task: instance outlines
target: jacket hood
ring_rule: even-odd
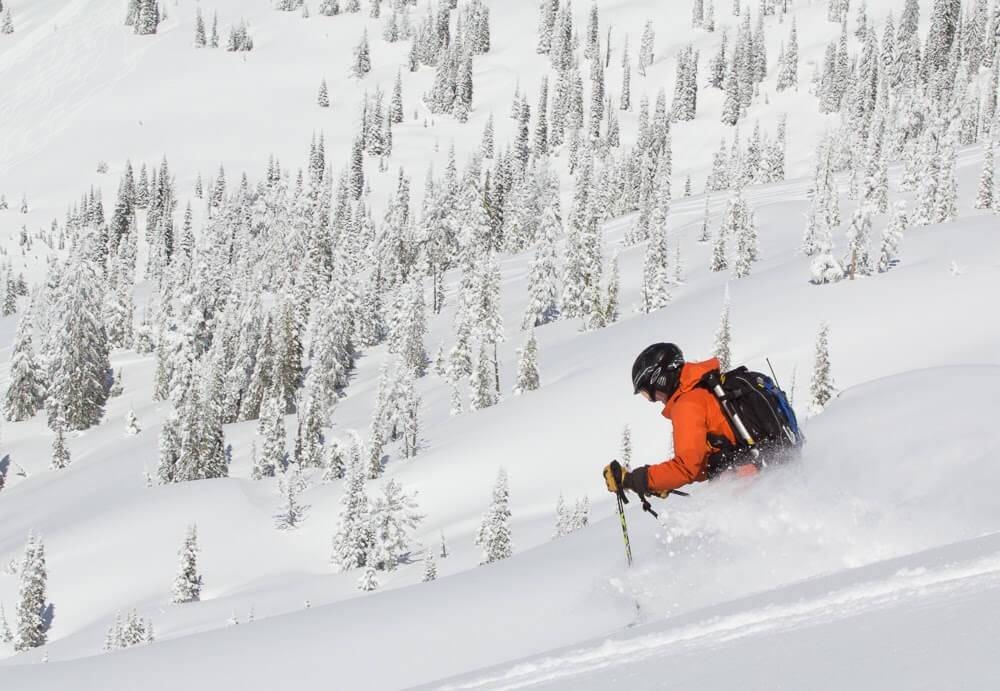
[[[664,406],[663,413],[664,417],[670,418],[672,409],[674,405],[680,396],[693,390],[699,383],[704,375],[712,371],[718,371],[720,367],[719,359],[713,357],[705,361],[685,363],[681,371],[677,390]]]

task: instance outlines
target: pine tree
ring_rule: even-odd
[[[278,486],[279,492],[282,496],[282,502],[278,513],[274,516],[278,529],[286,530],[296,528],[304,520],[305,514],[309,507],[301,502],[299,498],[306,485],[299,464],[293,464],[290,470],[279,479]]]
[[[71,460],[69,451],[65,444],[64,423],[62,419],[57,419],[55,432],[55,436],[53,440],[51,468],[55,470],[66,468],[69,464]]]
[[[137,435],[141,430],[137,417],[134,411],[134,409],[130,408],[125,417],[126,428],[125,433],[130,436]]]
[[[483,131],[481,150],[482,157],[487,160],[493,160],[495,153],[494,130],[493,114],[490,113]]]
[[[644,76],[646,75],[646,69],[654,60],[654,46],[655,34],[652,21],[648,19],[645,24],[643,33],[641,39],[638,60],[638,65],[639,73]]]
[[[352,454],[346,473],[339,517],[339,525],[333,539],[333,553],[332,560],[341,570],[345,571],[366,565],[366,560],[372,541],[372,529],[369,500],[365,490],[365,463],[360,448],[358,455]]]
[[[10,381],[4,401],[4,415],[8,421],[22,421],[31,418],[39,409],[45,396],[40,369],[35,357],[32,341],[32,326],[28,314],[19,318],[10,361]]]
[[[197,543],[197,526],[193,524],[188,527],[184,542],[178,553],[180,557],[180,566],[173,585],[172,594],[172,601],[176,604],[199,601],[203,584],[203,580],[197,569],[197,555],[200,550]]]
[[[17,630],[14,645],[16,651],[23,651],[42,646],[47,642],[47,632],[51,606],[46,601],[47,573],[44,546],[42,539],[29,532],[29,534],[19,573],[18,605],[16,611],[16,626]]]
[[[514,395],[519,395],[526,391],[536,390],[540,387],[537,365],[537,342],[535,338],[533,328],[529,328],[523,347],[519,351],[517,379],[513,392]]]
[[[975,208],[980,209],[989,209],[993,206],[994,184],[994,146],[993,142],[988,140],[984,145],[984,151],[982,169],[975,204]]]
[[[484,513],[480,527],[477,534],[475,544],[483,549],[483,564],[490,563],[510,557],[513,551],[511,537],[508,481],[506,472],[502,467],[498,474],[493,490],[493,498],[490,508]]]
[[[354,58],[352,64],[352,72],[353,76],[360,79],[366,76],[371,70],[371,62],[368,41],[367,31],[365,28],[361,40],[354,50]]]
[[[252,479],[259,479],[263,477],[272,477],[283,469],[287,463],[286,440],[286,433],[283,412],[283,404],[271,388],[266,396],[261,411],[259,423],[260,431],[264,437],[262,452],[252,471]]]
[[[210,37],[209,47],[214,48],[218,48],[220,44],[220,39],[218,29],[218,18],[217,13],[213,12],[213,18]]]
[[[718,328],[716,332],[713,353],[720,363],[720,371],[725,372],[731,368],[731,336],[730,313],[730,299],[727,285],[722,311]]]
[[[196,48],[201,48],[206,47],[207,44],[206,29],[200,6],[195,9],[196,11],[195,31],[194,46]]]
[[[71,258],[63,276],[61,291],[54,309],[55,318],[61,328],[52,330],[48,347],[48,399],[51,404],[50,412],[59,409],[64,414],[69,429],[84,429],[98,422],[102,415],[111,382],[108,339],[101,315],[103,300],[101,289],[103,282],[94,265],[87,258],[88,252],[84,251]],[[93,238],[87,238],[87,245],[92,247]]]
[[[375,590],[379,587],[379,583],[374,566],[368,565],[359,579],[358,584],[359,589],[363,591],[370,592]]]
[[[829,326],[824,322],[820,324],[816,340],[814,366],[810,385],[811,403],[811,410],[815,413],[820,412],[834,394],[834,385],[831,371],[828,340],[829,334]]]
[[[402,91],[401,70],[397,70],[396,79],[394,83],[390,104],[388,119],[391,124],[399,124],[403,122],[404,118],[402,95]]]
[[[529,299],[522,321],[522,329],[549,323],[558,317],[558,269],[557,242],[562,234],[562,224],[556,204],[551,202],[544,207],[537,231],[534,253],[528,270],[528,283]]]
[[[5,613],[2,603],[0,603],[0,642],[5,643],[13,643],[14,637]]]
[[[560,493],[557,500],[555,513],[556,513],[555,531],[553,537],[556,538],[562,537],[571,532],[570,521],[570,515],[568,510],[562,493]]]
[[[372,543],[370,551],[365,562],[380,571],[393,571],[399,563],[406,560],[413,548],[413,532],[424,517],[419,514],[414,496],[406,494],[399,483],[393,479],[383,485],[381,494],[374,503],[371,511]]]
[[[622,430],[620,445],[620,461],[623,467],[627,469],[630,468],[632,457],[632,444],[631,431],[629,426],[625,425]]]
[[[323,108],[328,108],[330,104],[326,79],[323,78],[320,85],[317,100],[318,105]]]
[[[424,568],[422,578],[422,582],[429,582],[437,579],[437,566],[433,554],[428,554],[424,559]]]
[[[897,203],[891,219],[883,233],[877,268],[878,272],[884,272],[889,270],[896,256],[903,234],[907,227],[908,221],[905,202],[901,201]]]
[[[495,405],[500,401],[496,388],[495,375],[495,364],[493,360],[493,350],[487,340],[480,338],[478,355],[473,372],[470,377],[470,406],[472,410],[479,410]]]

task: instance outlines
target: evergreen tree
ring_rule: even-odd
[[[475,544],[483,549],[483,564],[490,563],[510,557],[513,551],[511,537],[508,481],[506,472],[502,467],[498,474],[493,490],[493,498],[490,508],[484,513],[480,527],[477,534]]]
[[[141,430],[139,423],[134,410],[130,408],[125,417],[126,429],[126,434],[130,436],[137,435]]]
[[[305,514],[309,507],[301,502],[299,498],[306,485],[299,464],[294,464],[288,472],[279,478],[278,486],[279,492],[282,496],[282,503],[278,512],[275,516],[276,526],[280,529],[294,529],[304,520]]]
[[[620,457],[622,466],[627,469],[630,468],[632,457],[632,444],[631,431],[629,426],[625,425],[622,431],[620,443]]]
[[[533,328],[529,328],[523,347],[519,351],[517,379],[513,392],[515,396],[527,391],[532,391],[539,388],[539,376],[537,366],[537,342],[535,338]]]
[[[895,257],[904,232],[907,228],[908,220],[906,212],[906,204],[903,200],[897,203],[891,219],[883,233],[877,268],[878,272],[884,272],[889,270]]]
[[[371,64],[368,40],[367,31],[365,28],[360,43],[355,47],[352,65],[352,72],[353,76],[359,79],[365,77],[371,70]]]
[[[414,496],[406,494],[399,483],[393,479],[383,485],[381,495],[376,498],[371,510],[372,540],[371,550],[365,562],[378,570],[393,571],[399,563],[407,560],[413,548],[413,532],[424,517],[418,513]]]
[[[975,204],[975,208],[980,209],[989,209],[993,206],[994,184],[994,145],[992,141],[987,141],[984,145],[984,151],[982,169],[979,182]]]
[[[437,567],[433,554],[428,554],[424,559],[424,568],[422,578],[422,582],[429,582],[437,579]]]
[[[493,115],[491,112],[484,128],[481,147],[481,154],[484,159],[493,160],[495,152],[494,133],[494,126]]]
[[[32,325],[27,314],[19,319],[10,359],[10,381],[4,401],[4,415],[8,421],[22,421],[31,418],[41,406],[44,396],[44,390],[40,368],[36,360],[32,343]]]
[[[834,385],[831,371],[828,340],[829,334],[829,326],[824,322],[820,325],[816,340],[814,365],[810,387],[811,401],[811,410],[815,413],[820,412],[834,394]]]
[[[333,552],[332,561],[344,571],[366,565],[366,558],[372,543],[372,528],[369,500],[365,491],[365,464],[361,452],[356,455],[352,453],[346,474],[339,518],[339,525],[333,539]]]
[[[252,478],[272,477],[287,465],[286,434],[283,403],[273,389],[268,392],[261,410],[260,421],[260,430],[264,437],[264,442],[261,455],[253,469]]]
[[[181,548],[178,553],[180,560],[179,570],[173,584],[172,595],[172,601],[176,604],[199,601],[203,584],[203,580],[197,569],[197,556],[200,551],[197,542],[197,526],[192,524],[188,526],[185,538]]]
[[[68,466],[71,460],[69,451],[65,443],[64,429],[65,425],[59,414],[55,426],[55,436],[53,440],[51,468],[55,470],[63,469]]]
[[[207,44],[206,29],[200,6],[195,9],[196,11],[195,31],[194,46],[196,48],[201,48],[206,47]]]
[[[713,354],[720,361],[720,371],[725,372],[731,368],[731,336],[730,313],[730,299],[727,285],[722,311],[718,328],[715,335],[715,340]]]
[[[54,308],[54,317],[60,328],[51,331],[47,348],[48,358],[48,396],[52,412],[59,408],[64,415],[69,429],[81,430],[97,423],[102,415],[111,382],[108,339],[101,315],[103,300],[101,292],[103,281],[85,250],[70,258],[61,282],[61,289]],[[87,238],[88,247],[94,239]]]
[[[47,642],[47,634],[51,605],[46,602],[47,572],[44,545],[41,538],[29,533],[19,573],[18,605],[16,611],[16,625],[17,629],[14,645],[16,651],[23,651],[42,646]]]
[[[209,48],[218,48],[220,44],[220,39],[218,29],[218,18],[217,13],[213,12],[213,19],[211,29],[209,44]]]
[[[472,410],[477,410],[492,406],[500,402],[496,387],[495,374],[495,364],[493,360],[493,353],[489,341],[480,338],[478,355],[473,372],[470,376],[470,405]]]
[[[323,78],[320,85],[317,100],[318,105],[323,108],[328,108],[330,104],[326,79]]]
[[[5,643],[12,643],[14,639],[14,636],[6,616],[2,603],[0,603],[0,642]]]
[[[379,587],[379,582],[377,577],[375,567],[368,565],[359,579],[358,584],[359,589],[363,591],[370,592],[375,590]]]
[[[557,242],[562,233],[562,223],[554,200],[544,207],[537,232],[534,253],[529,267],[528,278],[529,299],[522,321],[522,329],[549,323],[558,317],[558,269]]]

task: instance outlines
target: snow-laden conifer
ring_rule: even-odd
[[[975,204],[975,208],[980,209],[989,209],[993,206],[994,184],[994,143],[989,139],[984,145],[983,162],[980,176]]]
[[[904,232],[908,225],[908,220],[905,201],[898,201],[889,222],[883,232],[877,267],[878,272],[884,272],[889,270],[896,255]]]
[[[193,524],[188,527],[183,544],[178,553],[180,557],[179,569],[174,581],[172,592],[172,599],[174,603],[182,603],[198,601],[200,598],[203,581],[197,566],[197,556],[200,551],[197,541],[197,526]]]
[[[278,511],[274,516],[277,528],[286,530],[297,528],[305,518],[305,514],[309,507],[300,500],[300,496],[306,487],[306,483],[301,471],[300,465],[296,463],[291,465],[289,470],[279,478],[278,487],[282,500]]]
[[[19,319],[10,358],[10,380],[4,400],[4,417],[10,421],[20,421],[29,419],[37,412],[43,402],[44,392],[42,373],[35,356],[32,339],[32,328],[30,317],[26,314]]]
[[[351,456],[344,482],[344,490],[341,501],[337,528],[332,541],[332,561],[343,571],[366,565],[366,558],[372,543],[372,526],[369,500],[365,490],[366,467],[364,459],[361,454]]]
[[[481,563],[491,563],[511,556],[513,547],[511,538],[508,479],[505,469],[501,468],[494,484],[491,507],[484,513],[476,539],[475,544],[483,549],[483,558]]]
[[[44,545],[41,538],[29,532],[24,554],[19,571],[18,603],[16,611],[16,634],[14,642],[15,650],[22,651],[42,646],[47,642],[48,618],[50,605],[46,602],[47,572]]]
[[[529,328],[523,345],[519,352],[517,378],[513,392],[514,395],[519,395],[527,391],[533,391],[540,387],[537,360],[537,343],[533,329]]]
[[[422,582],[429,582],[437,579],[437,568],[434,556],[433,554],[428,554],[424,559],[424,567],[422,577]]]
[[[723,305],[718,327],[716,331],[713,355],[720,361],[720,371],[725,372],[731,368],[731,334],[730,311],[731,304],[728,287],[727,285]]]
[[[400,484],[394,478],[382,485],[381,494],[376,498],[371,508],[372,543],[365,562],[373,566],[378,570],[393,571],[398,564],[406,560],[415,547],[413,533],[424,517],[418,512],[415,496],[406,494]]]
[[[811,410],[815,413],[821,411],[834,394],[834,384],[831,371],[829,348],[829,326],[825,322],[820,325],[816,338],[814,364],[810,386],[811,404]]]

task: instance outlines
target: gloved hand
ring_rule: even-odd
[[[627,489],[642,495],[649,494],[647,472],[649,466],[643,466],[633,471],[626,471],[617,460],[616,460],[604,468],[603,475],[609,492],[616,493],[621,489]]]
[[[603,474],[608,491],[612,493],[617,493],[625,487],[625,479],[628,473],[616,459],[603,469]]]

